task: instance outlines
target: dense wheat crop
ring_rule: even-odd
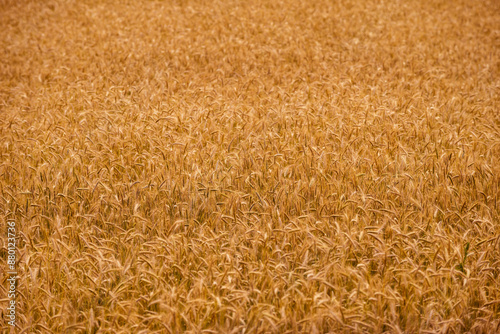
[[[17,333],[269,333],[500,332],[500,3],[495,0],[357,1],[353,0],[101,1],[0,1],[0,331],[13,330],[7,321],[7,221],[15,221],[17,232]]]

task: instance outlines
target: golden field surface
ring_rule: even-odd
[[[0,0],[0,333],[494,333],[500,331],[500,4],[498,0],[405,0],[395,1],[316,0],[138,1]],[[7,222],[15,222],[17,242],[16,330],[7,323]]]

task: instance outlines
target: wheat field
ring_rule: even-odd
[[[212,0],[146,1],[0,0],[0,332],[15,333],[500,333],[500,1],[471,0],[360,0]],[[15,327],[8,323],[7,222],[16,223],[17,273]]]

